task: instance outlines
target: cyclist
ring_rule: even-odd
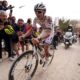
[[[46,8],[44,4],[43,3],[39,3],[37,4],[36,4],[34,8],[34,13],[35,11],[36,17],[34,18],[33,25],[33,29],[37,30],[35,29],[37,29],[37,24],[39,24],[40,25],[42,29],[40,30],[42,30],[40,34],[37,38],[33,38],[32,40],[33,44],[37,44],[42,41],[44,41],[44,48],[45,54],[44,55],[47,60],[48,55],[49,56],[51,55],[48,53],[48,49],[50,42],[51,44],[52,36],[50,35],[54,35],[51,33],[53,33],[52,29],[53,27],[52,18],[50,16],[46,16],[45,14],[46,12]]]

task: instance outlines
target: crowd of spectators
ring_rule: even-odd
[[[2,62],[2,40],[5,44],[5,49],[8,53],[8,57],[10,61],[11,59],[11,61],[15,59],[15,55],[17,54],[17,57],[19,55],[18,50],[19,50],[19,46],[23,47],[22,48],[22,51],[24,51],[24,45],[22,40],[22,36],[24,38],[31,38],[32,26],[32,22],[31,18],[27,19],[27,20],[26,24],[22,18],[19,18],[16,22],[16,17],[12,15],[12,12],[14,7],[12,5],[8,5],[8,2],[5,0],[4,1],[0,1],[0,62]],[[6,12],[8,10],[10,10],[9,16]],[[27,48],[27,42],[26,44],[26,50]]]

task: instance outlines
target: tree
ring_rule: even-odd
[[[59,20],[59,26],[62,31],[65,31],[67,28],[69,24],[70,20],[60,19]]]

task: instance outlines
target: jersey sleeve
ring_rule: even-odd
[[[47,22],[47,27],[52,29],[53,27],[53,22],[51,17],[49,16],[48,15]]]

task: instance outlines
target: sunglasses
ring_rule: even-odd
[[[43,12],[41,11],[36,11],[36,13],[41,14]]]

